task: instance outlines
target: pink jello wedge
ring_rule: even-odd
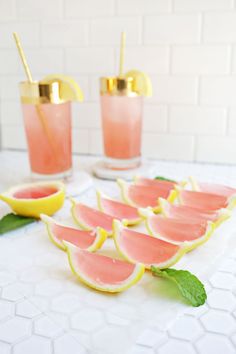
[[[129,261],[133,263],[143,263],[147,269],[150,269],[151,265],[157,266],[159,268],[166,268],[171,266],[177,262],[181,258],[185,252],[185,244],[178,245],[153,237],[149,235],[126,228],[118,220],[114,220],[113,227],[113,233],[116,247],[120,254],[124,257]]]
[[[177,183],[178,182],[175,182],[164,180],[153,179],[145,177],[140,176],[136,176],[138,177],[135,177],[134,182],[136,185],[141,185],[145,186],[161,188],[171,190],[174,188]]]
[[[170,203],[166,200],[162,198],[159,198],[159,203],[162,216],[163,215],[166,217],[179,219],[183,221],[193,221],[195,222],[210,221],[214,222],[216,226],[219,226],[222,222],[226,220],[231,216],[231,212],[227,209],[224,208],[216,211],[210,211],[184,205],[175,205]]]
[[[82,249],[86,249],[90,251],[94,251],[101,247],[105,241],[107,237],[106,231],[98,227],[94,231],[90,231],[80,230],[77,228],[65,225],[56,221],[52,218],[46,215],[42,214],[40,216],[42,221],[46,224],[47,229],[50,240],[58,247],[63,250],[65,250],[65,246],[62,241],[66,241]]]
[[[215,211],[223,208],[227,208],[229,206],[229,202],[227,197],[210,193],[201,192],[195,191],[183,190],[179,190],[178,193],[178,197],[180,204],[187,205],[187,206],[196,208],[202,210]]]
[[[193,190],[196,191],[218,195],[223,196],[227,198],[228,206],[229,209],[235,208],[236,204],[236,189],[234,188],[219,184],[212,183],[198,182],[194,177],[190,177],[189,179]]]
[[[72,215],[76,223],[83,229],[89,231],[91,231],[98,227],[100,227],[107,231],[108,235],[111,236],[112,232],[112,227],[113,217],[109,215],[98,210],[81,203],[78,203],[73,200],[72,201],[72,207],[71,209]]]
[[[139,263],[135,264],[130,263],[123,260],[116,259],[96,253],[92,253],[85,250],[82,250],[67,242],[64,242],[68,255],[69,264],[73,272],[78,278],[82,282],[88,286],[97,290],[112,293],[124,291],[139,281],[143,275],[145,270],[144,265]]]
[[[119,201],[114,200],[110,198],[102,193],[98,191],[97,192],[97,202],[99,210],[113,217],[114,218],[121,220],[127,225],[134,225],[139,223],[142,221],[142,217],[140,216],[138,212],[138,208],[128,205]]]
[[[121,194],[124,201],[129,205],[136,207],[151,207],[158,212],[159,207],[158,206],[158,198],[161,197],[167,199],[171,199],[171,191],[172,189],[164,187],[153,187],[144,185],[128,184],[122,179],[117,180],[119,186],[121,190]]]
[[[210,221],[205,221],[197,222],[193,220],[188,220],[184,221],[179,219],[171,218],[166,218],[160,215],[148,214],[146,220],[146,226],[150,234],[158,238],[177,245],[185,244],[188,249],[194,248],[208,240],[215,228],[215,224]]]

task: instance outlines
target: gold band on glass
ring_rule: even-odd
[[[141,96],[137,89],[137,85],[135,81],[132,77],[124,78],[126,77],[103,77],[101,78],[100,79],[100,94],[102,95],[109,94],[107,95],[129,96],[133,97],[137,96]]]
[[[36,81],[30,82],[26,81],[20,83],[20,90],[21,102],[27,104],[40,104],[51,103],[58,104],[63,103],[69,101],[64,99],[63,98],[63,82],[58,80],[58,81],[45,82],[41,81],[40,82]]]

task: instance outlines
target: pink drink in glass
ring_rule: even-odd
[[[103,133],[103,138],[105,157],[105,162],[107,167],[115,169],[127,169],[136,167],[140,164],[141,158],[141,143],[142,121],[142,116],[143,100],[142,96],[124,96],[103,94],[101,97],[101,109]]]
[[[51,177],[65,177],[71,174],[72,161],[71,146],[71,103],[69,102],[57,104],[51,103],[37,105],[35,104],[22,104],[23,113],[28,146],[30,163],[33,174],[38,177]]]

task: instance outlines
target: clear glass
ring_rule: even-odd
[[[28,146],[29,157],[32,174],[33,177],[44,179],[45,178],[61,178],[70,176],[72,169],[71,133],[71,103],[69,102],[59,104],[22,104],[23,115]]]
[[[102,117],[103,139],[105,159],[105,166],[112,169],[131,169],[139,166],[141,162],[141,145],[142,125],[143,97],[139,96],[129,97],[131,96],[115,96],[104,94],[106,95],[101,95],[101,113]]]

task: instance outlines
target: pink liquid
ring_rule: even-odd
[[[22,106],[26,133],[28,146],[30,163],[32,172],[44,175],[53,175],[62,173],[71,169],[72,164],[71,145],[71,106],[70,101],[66,103],[58,104],[42,104],[38,106],[31,104],[23,104]]]
[[[141,140],[142,118],[142,111],[143,101],[141,96],[134,97],[102,95],[101,98],[101,108],[103,132],[104,150],[106,156],[110,158],[119,159],[129,159],[141,156]]]
[[[18,199],[37,199],[47,197],[57,192],[58,190],[54,187],[49,187],[41,186],[39,187],[32,187],[15,192],[13,196]]]

